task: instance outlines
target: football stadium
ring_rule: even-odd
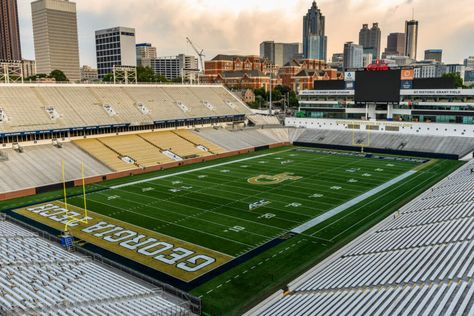
[[[401,116],[423,115],[412,104],[444,108],[456,100],[457,117],[468,117],[474,94],[473,90],[400,90],[400,70],[357,73],[356,90],[322,90],[300,91],[300,112],[286,117],[256,114],[223,85],[0,84],[1,149],[0,312],[9,315],[310,315],[447,314],[470,315],[474,307],[473,177],[474,128],[468,124],[401,120]],[[436,112],[436,116],[453,115],[453,109]]]

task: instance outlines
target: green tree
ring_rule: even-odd
[[[170,81],[164,76],[160,74],[156,74],[155,77],[155,82],[166,83]]]
[[[257,99],[258,95],[259,96],[264,100],[268,99],[267,98],[267,93],[263,87],[259,88],[254,90],[254,93]]]
[[[145,83],[156,82],[155,74],[154,74],[153,70],[149,67],[138,66],[136,70],[137,72],[137,81],[140,82]]]
[[[298,107],[299,103],[297,96],[295,92],[296,91],[290,91],[289,98],[289,106],[292,107]]]
[[[104,82],[113,82],[113,74],[111,73],[109,73],[105,75],[104,76],[102,80]]]
[[[59,70],[54,70],[50,73],[49,78],[54,78],[56,82],[65,82],[69,81],[67,77],[66,76],[63,71]]]
[[[23,80],[30,82],[28,81],[35,82],[41,79],[42,79],[50,77],[46,74],[42,73],[34,75],[33,75],[26,78]]]
[[[463,79],[461,77],[459,73],[445,73],[447,74],[443,74],[443,78],[449,78],[453,79],[455,87],[456,88],[466,88],[463,83]]]

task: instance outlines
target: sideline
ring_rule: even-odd
[[[411,170],[377,187],[347,202],[333,209],[328,211],[321,215],[291,230],[292,233],[300,234],[309,229],[338,214],[359,203],[366,199],[375,195],[389,187],[411,176],[418,172],[415,170]]]

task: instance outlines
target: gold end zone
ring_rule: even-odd
[[[183,281],[189,282],[217,268],[234,259],[232,256],[184,241],[90,211],[83,217],[84,209],[69,204],[66,210],[66,203],[55,201],[15,210],[14,212],[60,231],[67,225],[70,233],[77,238],[115,253]]]

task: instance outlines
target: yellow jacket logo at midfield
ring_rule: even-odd
[[[251,178],[248,179],[248,183],[259,185],[272,185],[281,183],[288,180],[292,180],[293,181],[303,178],[299,176],[295,176],[291,173],[285,172],[287,173],[283,173],[275,175],[261,175]]]

